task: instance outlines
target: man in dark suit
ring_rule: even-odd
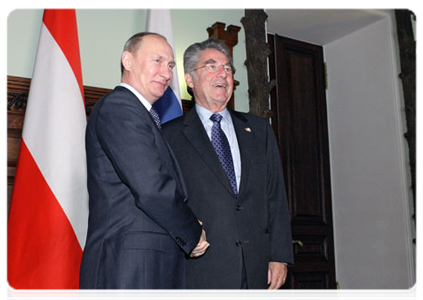
[[[163,95],[172,79],[172,70],[175,64],[172,49],[162,36],[149,33],[141,33],[133,36],[126,44],[121,58],[122,76],[122,83],[110,93],[99,100],[91,113],[86,132],[86,146],[88,167],[89,213],[88,235],[81,265],[80,280],[80,288],[92,289],[185,288],[184,267],[185,253],[195,257],[203,254],[208,246],[202,226],[185,202],[187,198],[185,185],[177,163],[161,132],[158,117],[151,109],[154,102]]]
[[[185,51],[184,58],[185,77],[188,87],[192,89],[196,103],[194,108],[184,116],[164,125],[164,135],[176,155],[186,182],[189,199],[188,204],[199,219],[203,221],[210,247],[202,257],[188,259],[186,264],[187,288],[204,289],[234,289],[245,288],[256,289],[261,288],[278,289],[286,281],[287,265],[293,263],[292,245],[289,214],[278,148],[272,129],[268,122],[254,115],[229,110],[225,107],[233,94],[233,68],[229,50],[221,41],[210,39],[200,43],[193,44]]]

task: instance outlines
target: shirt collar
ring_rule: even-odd
[[[211,122],[212,122],[210,119],[211,115],[214,114],[214,113],[205,108],[201,106],[196,103],[195,106],[197,113],[199,116],[203,124],[205,124],[210,121]],[[217,113],[221,115],[222,115],[224,121],[228,122],[230,125],[231,121],[231,117],[229,112],[227,108],[226,107],[221,111]]]
[[[130,85],[126,83],[121,83],[118,85],[124,87],[128,89],[135,94],[135,95],[145,107],[149,112],[152,106],[135,88]]]

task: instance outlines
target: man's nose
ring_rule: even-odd
[[[173,77],[173,70],[174,69],[170,68],[167,64],[161,68],[161,74],[167,81],[171,81]]]
[[[218,68],[217,71],[217,75],[222,77],[225,78],[226,78],[228,74],[225,70],[225,66],[223,65],[221,65],[216,68]]]

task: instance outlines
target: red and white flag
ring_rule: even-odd
[[[76,16],[75,10],[45,10],[26,111],[20,150],[8,220],[8,281],[11,287],[18,289],[71,289],[79,287],[79,269],[85,242],[88,219],[88,200],[85,146],[85,133],[86,121]]]

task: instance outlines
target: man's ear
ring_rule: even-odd
[[[132,64],[132,54],[128,51],[124,51],[122,55],[121,61],[123,66],[125,70],[130,70],[130,68]]]
[[[193,88],[194,86],[193,80],[193,76],[189,73],[185,73],[185,80],[187,84],[188,87]]]

